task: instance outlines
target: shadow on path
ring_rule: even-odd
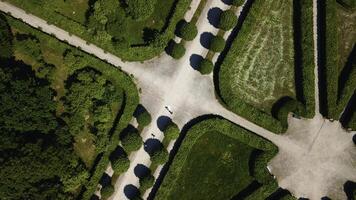
[[[196,54],[192,54],[190,57],[190,66],[195,70],[199,70],[199,68],[201,63],[204,58],[200,55]]]
[[[137,187],[131,184],[130,185],[126,185],[124,188],[124,193],[127,198],[132,199],[133,199],[137,198],[140,194],[140,193]]]
[[[221,9],[217,7],[213,7],[215,8],[211,8],[208,12],[208,16],[207,17],[210,24],[216,28],[218,28],[221,13],[223,12],[222,9]],[[218,1],[220,0],[216,0]]]

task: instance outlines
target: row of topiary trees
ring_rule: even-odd
[[[137,151],[141,147],[143,142],[139,132],[143,130],[144,127],[151,123],[152,118],[146,109],[139,105],[136,110],[134,114],[138,123],[138,129],[134,128],[132,125],[128,125],[120,134],[121,147],[117,147],[117,152],[113,152],[113,154],[111,157],[111,165],[115,175],[119,175],[125,172],[129,169],[130,164],[130,160],[128,159],[128,155],[132,152]],[[106,199],[110,197],[114,192],[114,186],[110,184],[105,186],[101,190],[101,198]],[[146,188],[149,184],[147,183],[153,182],[152,177],[142,179],[142,184]],[[141,179],[140,182],[141,185]]]

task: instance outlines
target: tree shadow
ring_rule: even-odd
[[[100,185],[104,186],[103,187],[107,186],[111,184],[111,178],[107,173],[103,173],[103,174],[99,181]]]
[[[127,136],[128,134],[133,133],[137,133],[139,132],[135,127],[130,124],[124,129],[123,129],[119,136],[120,141],[121,140]]]
[[[137,198],[140,194],[140,193],[137,187],[131,184],[127,185],[124,188],[124,192],[125,196],[129,199],[133,199]]]
[[[109,157],[110,161],[112,161],[116,160],[121,157],[123,157],[121,156],[127,157],[127,154],[121,146],[117,146],[115,150],[111,153]]]
[[[195,70],[199,70],[200,66],[201,63],[204,58],[200,55],[196,54],[192,54],[190,57],[190,66]]]
[[[159,118],[158,116],[157,123],[157,127],[162,131],[164,131],[168,125],[172,122],[171,118],[170,118],[167,116],[160,116]]]
[[[134,169],[134,172],[135,176],[141,179],[141,178],[145,177],[151,173],[150,169],[146,166],[142,164],[137,164]]]
[[[356,190],[356,183],[351,181],[347,181],[344,185],[344,190],[346,194],[346,195],[348,198],[348,200],[355,200],[353,192],[354,193]]]
[[[151,155],[155,152],[160,151],[163,147],[162,143],[157,139],[149,138],[151,139],[147,139],[144,144],[144,150],[150,155]]]
[[[215,36],[212,33],[208,32],[205,32],[201,34],[200,38],[200,42],[203,47],[207,49],[211,48],[210,47],[210,45],[212,38]]]
[[[223,11],[219,8],[217,7],[213,7],[215,8],[211,8],[208,12],[208,16],[207,17],[210,24],[216,28],[218,28],[218,27],[220,20],[220,16]]]

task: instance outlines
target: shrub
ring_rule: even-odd
[[[111,161],[112,167],[116,174],[120,174],[126,172],[128,169],[130,165],[130,163],[129,159],[125,156],[122,156],[117,159],[113,161]]]
[[[243,5],[244,1],[245,0],[232,0],[232,5],[235,6],[239,6]]]
[[[198,32],[197,27],[193,24],[189,22],[184,22],[184,23],[178,32],[178,36],[184,39],[185,40],[189,41],[193,40],[196,36]]]
[[[213,61],[211,61],[207,59],[203,59],[200,64],[199,70],[201,74],[210,74],[212,71],[214,66],[212,62]]]
[[[143,177],[139,180],[140,184],[140,188],[139,189],[142,195],[148,188],[149,188],[153,186],[154,182],[154,175],[153,177],[150,173],[149,175]]]
[[[142,143],[142,139],[140,135],[139,135],[137,131],[127,131],[129,132],[124,132],[121,138],[121,141],[122,145],[126,152],[130,152],[138,150],[141,147]]]
[[[144,112],[140,113],[137,117],[137,121],[140,127],[144,127],[151,123],[151,121],[152,119],[150,114],[145,110]]]
[[[113,194],[115,190],[113,186],[112,185],[108,185],[104,187],[101,189],[101,198],[103,199],[107,199]]]
[[[237,23],[237,17],[233,11],[231,10],[227,10],[223,12],[220,17],[219,26],[220,29],[227,31],[233,28]]]
[[[131,18],[137,21],[141,21],[145,20],[151,16],[154,11],[155,5],[157,1],[155,0],[127,0],[126,2],[128,6],[127,9],[128,15],[132,17]]]
[[[180,131],[178,127],[175,123],[171,122],[166,128],[164,131],[165,139],[170,140],[172,140],[178,138]]]
[[[182,57],[185,53],[185,47],[181,44],[179,43],[175,43],[174,41],[170,54],[174,59],[178,59]]]
[[[215,52],[220,52],[224,49],[225,43],[225,41],[223,37],[221,36],[217,36],[213,37],[210,43],[210,47],[209,49]]]
[[[154,163],[159,164],[163,164],[167,162],[168,160],[168,151],[167,153],[166,149],[162,148],[161,150],[154,152],[151,156],[151,161]]]

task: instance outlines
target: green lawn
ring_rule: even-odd
[[[325,58],[326,88],[327,99],[326,112],[325,114],[330,118],[338,119],[355,89],[356,83],[356,69],[355,71],[356,62],[347,64],[347,61],[356,42],[356,8],[344,6],[335,1],[328,0],[325,4],[326,13],[325,20],[326,25],[325,42]]]
[[[257,195],[258,199],[264,199],[273,193],[277,187],[273,179],[269,174],[266,168],[266,162],[276,154],[277,149],[274,145],[250,132],[243,129],[225,120],[219,119],[209,119],[195,125],[188,131],[159,189],[155,199],[160,200],[173,200],[180,199],[184,200],[193,199],[230,199],[248,186],[253,181],[257,181],[261,183],[261,187],[255,188],[252,193]],[[252,157],[251,151],[259,150],[266,159],[258,163],[253,161],[258,160],[254,153]]]
[[[249,167],[248,165],[251,153],[253,148],[218,132],[207,132],[199,138],[197,140],[190,151],[182,168],[182,172],[177,180],[172,187],[171,193],[167,199],[190,199],[203,200],[207,199],[222,200],[231,199],[232,196],[236,194],[250,183],[252,179],[249,175]]]
[[[221,92],[223,97],[232,108],[238,103],[234,100],[238,99],[266,112],[270,111],[275,101],[284,96],[295,97],[294,76],[294,57],[292,17],[293,13],[293,1],[289,0],[283,1],[274,0],[272,1],[255,1],[252,6],[244,23],[240,32],[235,40],[231,50],[228,54],[221,68],[220,77]]]
[[[271,111],[274,104],[280,99],[287,96],[296,99],[294,65],[293,14],[293,1],[290,0],[284,1],[271,0],[273,1],[254,1],[240,30],[225,58],[220,68],[219,75],[219,95],[222,101],[229,109],[242,116],[276,133],[281,133],[285,130],[279,121],[271,116]]]

